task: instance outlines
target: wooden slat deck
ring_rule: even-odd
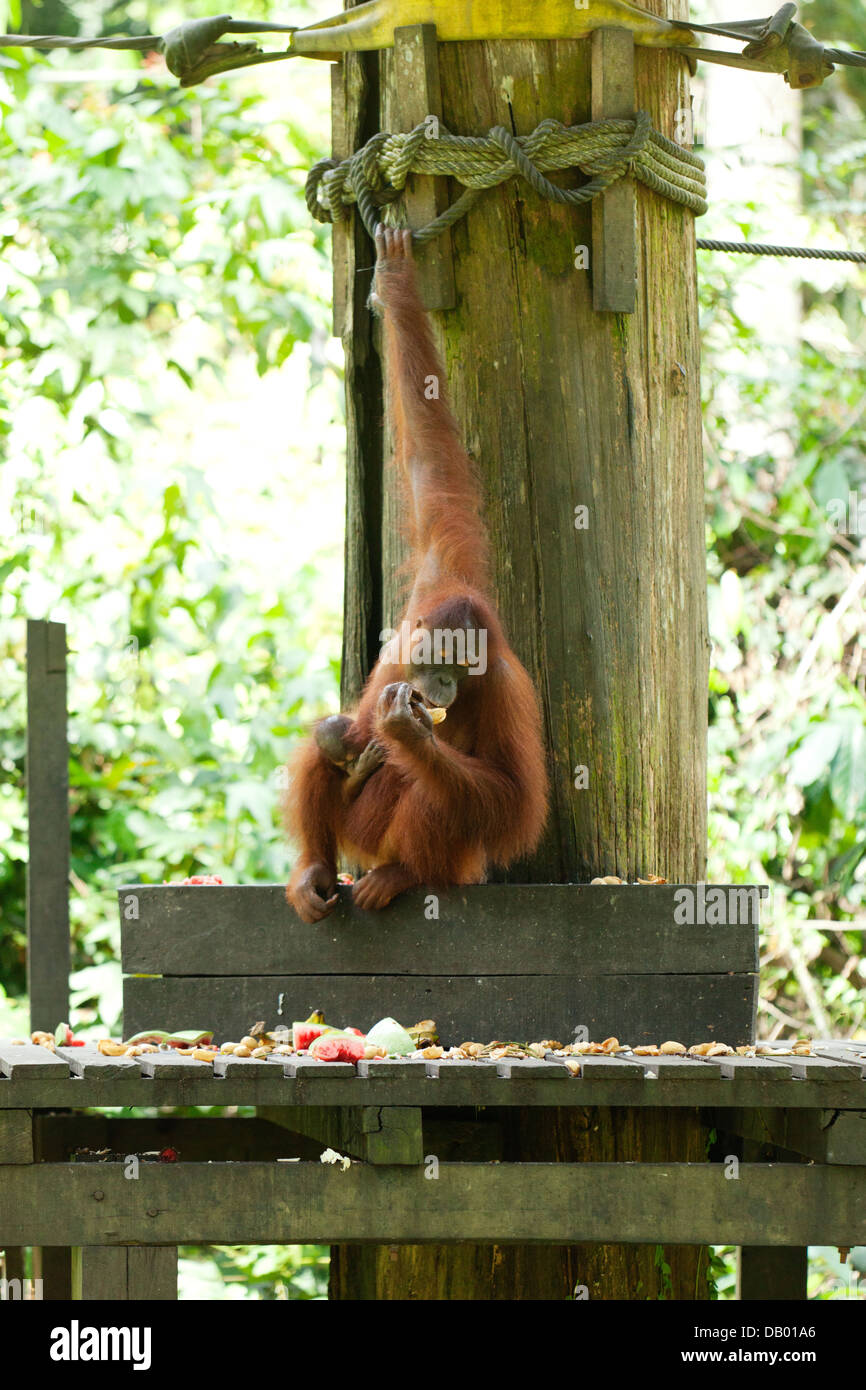
[[[311,1058],[280,1055],[263,1061],[218,1056],[214,1065],[167,1053],[152,1053],[136,1058],[105,1058],[92,1047],[60,1049],[55,1056],[43,1048],[0,1041],[0,1108],[94,1107],[120,1105],[415,1106],[607,1105],[654,1106],[772,1107],[866,1109],[866,1048],[859,1044],[819,1043],[814,1057],[643,1057],[624,1052],[615,1057],[587,1056],[580,1058],[581,1074],[576,1076],[551,1053],[543,1060],[509,1058],[479,1061],[406,1059],[352,1064],[317,1062]]]

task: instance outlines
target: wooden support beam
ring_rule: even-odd
[[[89,1157],[107,1149],[119,1159],[131,1154],[156,1153],[168,1148],[174,1149],[182,1161],[260,1161],[288,1157],[318,1160],[320,1147],[298,1133],[288,1134],[285,1129],[261,1119],[216,1116],[188,1118],[165,1115],[147,1119],[117,1118],[101,1114],[72,1113],[36,1115],[35,1128],[41,1146],[49,1146],[57,1158],[67,1158],[81,1148],[90,1152],[77,1155],[77,1162],[95,1161]]]
[[[0,1189],[0,1244],[22,1245],[50,1240],[71,1245],[299,1243],[437,1244],[463,1241],[503,1244],[629,1243],[770,1245],[866,1244],[866,1167],[742,1163],[737,1181],[728,1181],[723,1164],[689,1163],[440,1163],[435,1181],[419,1166],[354,1164],[347,1170],[318,1163],[278,1162],[241,1164],[157,1164],[144,1167],[137,1181],[127,1181],[122,1164],[79,1165],[58,1163],[7,1166]]]
[[[636,258],[635,205],[634,179],[628,177],[620,179],[592,202],[592,240],[591,267],[594,310],[599,311],[633,313],[635,308],[637,264]],[[617,28],[601,28],[593,31],[591,37],[591,114],[593,120],[633,117],[635,113],[634,38],[629,30]]]
[[[422,122],[428,122],[431,140],[438,138],[438,123],[442,118],[442,98],[439,71],[436,24],[417,24],[395,28],[394,33],[394,125],[400,132],[409,132]],[[450,309],[456,304],[456,294],[450,230],[445,230],[427,244],[416,244],[414,250],[422,299],[426,308],[433,310]],[[416,229],[428,223],[445,210],[449,202],[447,178],[410,175],[403,195],[409,226]]]
[[[171,1301],[177,1299],[177,1250],[175,1246],[129,1247],[120,1246],[104,1247],[74,1247],[72,1254],[71,1298],[76,1301]]]
[[[28,620],[27,627],[27,781],[29,853],[27,871],[27,970],[31,1028],[52,1031],[69,1013],[68,979],[70,951],[68,894],[69,854],[68,756],[66,696],[66,629],[62,623]]]
[[[349,292],[349,273],[348,236],[352,223],[343,220],[332,224],[333,309],[332,332],[334,337],[342,337],[345,330],[346,309]],[[340,161],[352,153],[347,125],[348,115],[345,85],[349,71],[357,72],[357,66],[349,57],[331,65],[331,100],[332,156]]]
[[[415,1165],[422,1163],[424,1155],[420,1107],[383,1106],[379,1107],[260,1107],[260,1117],[338,1151],[373,1164]]]
[[[0,1164],[13,1164],[32,1163],[34,1159],[33,1126],[32,1111],[25,1109],[0,1111]]]
[[[717,1128],[759,1144],[767,1144],[823,1163],[859,1165],[866,1164],[866,1111],[830,1109],[799,1110],[774,1108],[770,1109],[735,1109],[717,1113],[715,1119]]]
[[[744,1246],[739,1249],[737,1265],[737,1298],[741,1301],[805,1301],[807,1297],[807,1275],[808,1265],[806,1246]]]

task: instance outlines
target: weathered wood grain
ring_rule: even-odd
[[[728,1110],[720,1112],[719,1125],[727,1132],[739,1135],[755,1143],[766,1144],[804,1156],[818,1162],[831,1164],[866,1165],[866,1111],[849,1111],[833,1109],[809,1110],[768,1108],[759,1110]]]
[[[80,1048],[62,1047],[57,1049],[57,1056],[68,1064],[71,1075],[88,1079],[104,1080],[133,1075],[140,1075],[140,1071],[134,1058],[120,1057],[109,1057],[99,1052],[96,1045],[87,1044]]]
[[[395,27],[393,58],[394,112],[394,129],[408,132],[431,117],[442,119],[442,103],[436,31],[434,23]],[[456,300],[450,230],[446,230],[430,242],[416,246],[415,251],[421,297],[426,309],[444,310],[454,307]],[[424,226],[445,210],[449,203],[449,179],[410,175],[403,198],[408,226],[414,229]],[[431,127],[430,138],[438,138],[438,129]]]
[[[170,1114],[149,1118],[118,1118],[111,1115],[69,1112],[64,1114],[39,1114],[33,1120],[36,1132],[58,1160],[75,1156],[75,1162],[90,1162],[98,1167],[107,1150],[116,1157],[159,1153],[169,1147],[174,1149],[182,1161],[260,1161],[291,1157],[318,1160],[320,1147],[263,1119],[232,1116],[200,1116],[190,1119]]]
[[[0,1076],[4,1076],[15,1082],[26,1079],[34,1080],[52,1077],[65,1077],[69,1075],[69,1068],[65,1061],[47,1049],[30,1043],[14,1045],[5,1041],[0,1041]]]
[[[619,180],[592,202],[592,244],[591,269],[594,311],[634,313],[637,275],[634,180],[627,177]],[[613,118],[632,117],[635,113],[635,48],[633,35],[625,28],[600,28],[591,33],[591,114],[594,121]]]
[[[866,1167],[742,1164],[738,1181],[726,1181],[722,1164],[533,1163],[530,1176],[521,1164],[440,1164],[437,1180],[426,1180],[422,1166],[355,1164],[350,1169],[305,1163],[146,1165],[137,1183],[124,1180],[122,1163],[92,1166],[61,1163],[7,1167],[0,1190],[0,1244],[24,1245],[58,1241],[75,1246],[111,1246],[132,1241],[147,1245],[273,1243],[438,1243],[468,1241],[507,1243],[617,1242],[679,1244],[725,1243],[768,1246],[866,1243]]]
[[[142,1079],[159,1078],[163,1080],[184,1081],[193,1076],[208,1077],[213,1075],[212,1064],[200,1061],[191,1057],[179,1056],[171,1052],[149,1054],[144,1054],[135,1059],[139,1065]]]
[[[359,1107],[261,1107],[258,1113],[265,1119],[343,1154],[350,1155],[370,1163],[416,1165],[423,1161],[422,1114],[420,1107]]]
[[[678,925],[676,913],[684,890],[697,897],[697,885],[611,886],[568,884],[485,884],[431,895],[422,889],[402,896],[374,918],[352,907],[350,888],[340,888],[340,904],[332,916],[314,928],[299,922],[285,900],[283,885],[199,887],[128,885],[118,891],[123,969],[130,974],[188,975],[349,974],[579,974],[585,977],[611,974],[742,973],[756,971],[760,889],[752,885],[713,885],[724,893],[731,924]]]
[[[168,1301],[177,1299],[177,1251],[175,1246],[128,1247],[120,1246],[91,1246],[72,1248],[72,1300],[77,1301]]]
[[[33,1119],[31,1110],[0,1110],[0,1164],[11,1164],[30,1163],[34,1161]]]
[[[66,687],[66,629],[63,623],[27,620],[27,758],[28,850],[27,877],[27,971],[31,1029],[53,1030],[69,1013],[68,979],[70,954],[68,890],[69,866],[69,822]]]
[[[744,1246],[738,1251],[737,1298],[741,1301],[790,1301],[805,1302],[807,1298],[808,1251],[804,1246]]]
[[[537,1040],[553,1037],[568,1043],[582,1026],[598,1041],[613,1034],[624,1044],[657,1043],[672,1035],[690,1042],[716,1037],[732,1045],[749,1042],[758,977],[750,975],[658,975],[589,977],[561,975],[503,976],[310,975],[287,977],[126,978],[124,982],[124,1028],[128,1034],[157,1022],[166,1029],[200,1026],[214,1028],[220,1037],[240,1037],[255,1019],[265,1019],[269,1029],[320,1008],[337,1023],[368,1029],[380,1018],[390,1015],[410,1024],[423,1018],[435,1018],[443,1042]]]

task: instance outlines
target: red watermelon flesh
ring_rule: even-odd
[[[332,1026],[307,1022],[294,1022],[292,1026],[293,1034],[293,1045],[296,1051],[307,1050],[315,1039],[324,1034],[332,1033],[338,1031]]]
[[[355,1063],[364,1058],[365,1050],[364,1039],[346,1034],[334,1034],[321,1036],[314,1041],[310,1048],[310,1056],[319,1061],[332,1062],[348,1062]]]
[[[348,1034],[358,1037],[362,1037],[362,1038],[366,1036],[362,1031],[356,1028],[349,1026],[344,1031]]]

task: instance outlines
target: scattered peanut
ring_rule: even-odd
[[[222,1054],[233,1054],[237,1045],[239,1045],[233,1042],[224,1042],[219,1049]]]
[[[257,1039],[249,1034],[241,1038],[241,1046],[247,1047],[251,1051],[260,1045]]]
[[[251,1057],[251,1049],[242,1042],[234,1048],[234,1055],[237,1057]]]
[[[121,1056],[125,1055],[126,1051],[125,1045],[109,1039],[100,1039],[97,1044],[98,1051],[102,1054],[108,1056]]]
[[[685,1055],[687,1051],[686,1047],[681,1043],[673,1041],[664,1042],[660,1047],[660,1053],[664,1055]]]

